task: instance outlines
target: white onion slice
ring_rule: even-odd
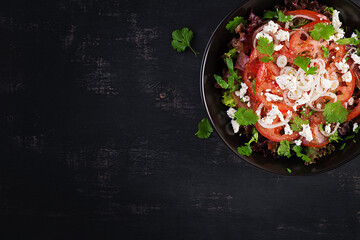
[[[327,133],[319,128],[320,132],[325,136],[328,137],[336,132],[340,125],[340,123],[337,123],[335,126],[335,127],[332,132],[328,133]]]

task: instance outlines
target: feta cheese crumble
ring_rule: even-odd
[[[266,124],[271,125],[276,118],[276,116],[277,118],[278,116],[281,121],[285,121],[284,120],[283,114],[279,111],[278,106],[274,105],[272,105],[272,109],[268,112],[266,117],[262,118],[263,122]]]
[[[300,146],[302,142],[302,141],[303,140],[299,139],[294,141],[297,146]]]
[[[228,112],[226,112],[229,118],[233,119],[235,117],[234,113],[235,115],[236,110],[234,108],[230,107],[227,111]]]
[[[271,20],[264,26],[263,31],[266,32],[267,32],[275,34],[280,27],[280,25],[276,23],[275,23]]]
[[[234,133],[238,133],[239,131],[239,127],[240,127],[239,123],[235,120],[231,120],[231,123]]]
[[[301,132],[298,133],[302,136],[305,137],[306,140],[310,142],[311,141],[313,140],[312,132],[310,127],[309,124],[303,124],[301,125],[303,129]]]
[[[352,75],[350,71],[346,72],[346,73],[342,75],[342,78],[344,82],[351,82],[352,78]]]
[[[340,70],[342,74],[346,73],[349,69],[349,65],[346,63],[346,59],[344,57],[341,62],[335,62],[335,65],[339,71]]]
[[[283,45],[279,44],[280,45],[276,45],[275,44],[274,51],[278,51],[282,49]]]
[[[350,98],[348,101],[348,103],[350,106],[354,104],[354,99],[355,98],[351,97]]]
[[[290,32],[286,31],[280,29],[275,36],[276,39],[280,41],[289,41],[289,33]]]
[[[262,31],[258,33],[257,32],[256,39],[259,39],[260,37],[264,37],[268,39],[270,43],[271,41],[272,43],[273,39],[269,34]]]
[[[332,133],[331,132],[331,124],[327,124],[325,127],[325,132],[328,134]]]
[[[284,130],[285,135],[289,135],[293,134],[293,132],[290,127],[289,124],[286,124]]]
[[[355,132],[358,127],[358,123],[354,123],[353,126],[353,132]]]

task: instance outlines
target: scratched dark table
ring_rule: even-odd
[[[212,32],[225,15],[239,5],[240,1],[119,1],[95,1],[71,0],[49,1],[16,1],[0,2],[0,233],[1,239],[269,239],[360,239],[360,162],[359,158],[333,171],[310,177],[284,177],[261,171],[241,160],[228,149],[215,133],[207,141],[194,137],[199,120],[206,116],[199,89],[199,71],[202,55],[196,57],[189,51],[178,53],[170,46],[172,30],[187,26],[195,32],[193,47],[202,53]]]

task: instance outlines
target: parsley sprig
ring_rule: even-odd
[[[329,55],[329,49],[327,47],[323,46],[322,45],[322,49],[324,53],[324,58],[327,58]]]
[[[309,124],[309,120],[305,119],[307,120],[303,120],[298,116],[296,116],[292,121],[291,126],[290,124],[291,130],[299,132],[302,131],[302,125],[306,125]]]
[[[252,142],[256,142],[257,144],[258,140],[258,137],[259,135],[256,129],[257,128],[254,128],[252,134],[253,132],[253,135],[249,142],[247,143],[244,144],[246,145],[237,148],[238,153],[245,156],[250,156],[253,151],[252,152],[251,146],[250,146]]]
[[[239,17],[237,16],[226,25],[226,29],[231,32],[234,33],[235,30],[238,25],[242,23],[245,26],[247,22],[243,17]]]
[[[258,120],[258,117],[256,113],[251,109],[247,109],[243,107],[240,107],[235,113],[235,118],[239,125],[248,126],[246,125],[251,125],[255,124]]]
[[[279,156],[284,156],[288,158],[290,158],[291,157],[290,146],[289,142],[286,140],[282,140],[280,143],[279,148],[278,146],[277,152]]]
[[[346,109],[341,104],[340,99],[339,101],[332,103],[331,102],[326,104],[324,107],[323,115],[325,116],[325,119],[327,122],[334,123],[340,122],[341,123],[345,122],[347,119],[347,115],[348,113]]]
[[[199,122],[198,127],[198,131],[195,135],[199,136],[197,137],[200,138],[208,138],[211,134],[213,132],[213,128],[212,128],[208,119],[206,118],[204,118]]]
[[[326,40],[329,40],[330,36],[332,36],[335,32],[335,30],[333,26],[328,24],[322,23],[318,23],[314,25],[314,29],[310,31],[312,33],[310,34],[313,39],[319,41],[321,37],[322,38]]]
[[[305,57],[301,56],[297,55],[294,60],[294,64],[296,65],[305,71],[306,75],[312,75],[316,74],[316,72],[318,68],[316,66],[314,67],[309,67],[308,69],[308,65],[309,65],[311,61],[310,58]]]
[[[272,57],[272,55],[274,52],[274,46],[273,42],[270,42],[268,38],[264,37],[260,37],[257,42],[257,49],[260,53],[268,55],[269,56],[265,56],[259,61],[266,62],[264,63],[271,61],[275,59]]]
[[[172,33],[172,37],[173,39],[171,43],[172,47],[179,52],[184,52],[187,47],[189,47],[192,52],[196,55],[200,53],[198,52],[197,52],[191,47],[190,42],[192,40],[193,36],[193,32],[188,28],[184,28],[180,30],[174,30]]]
[[[305,154],[301,153],[303,149],[302,148],[301,146],[295,145],[294,145],[292,149],[295,153],[296,153],[297,157],[301,158],[302,160],[306,162],[310,162],[312,160]]]
[[[263,18],[266,19],[268,19],[277,18],[279,22],[291,22],[293,19],[293,15],[290,15],[286,16],[281,10],[277,9],[276,8],[276,12],[274,11],[269,11],[265,13]]]

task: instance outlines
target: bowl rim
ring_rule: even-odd
[[[284,176],[298,177],[303,176],[313,176],[327,172],[338,168],[344,165],[352,160],[360,154],[352,153],[348,159],[341,161],[331,166],[327,167],[323,169],[308,173],[296,173],[296,174],[284,172],[285,173],[279,172],[274,172],[260,165],[253,162],[249,159],[241,155],[236,151],[232,148],[225,138],[221,135],[211,116],[209,109],[206,103],[205,86],[204,75],[205,67],[207,60],[209,50],[214,40],[215,36],[223,23],[231,16],[235,14],[243,5],[252,0],[243,0],[235,9],[231,11],[221,20],[212,33],[206,45],[202,58],[200,70],[200,93],[201,99],[211,123],[217,134],[220,138],[231,151],[242,160],[249,164],[251,166],[269,173]],[[350,0],[345,0],[355,7],[360,11],[360,6],[355,3],[354,1]]]

